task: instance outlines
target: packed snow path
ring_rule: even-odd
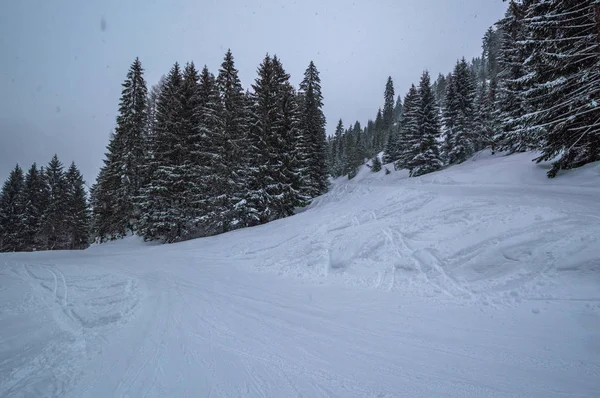
[[[354,182],[337,182],[330,193],[299,215],[256,228],[173,245],[150,246],[133,239],[93,247],[83,252],[56,252],[0,255],[0,397],[13,397],[567,397],[600,397],[600,164],[592,165],[553,181],[546,180],[541,169],[530,163],[531,154],[506,157],[486,157],[418,179],[406,179],[402,172],[372,174],[363,169]]]

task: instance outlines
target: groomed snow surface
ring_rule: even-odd
[[[219,236],[170,245],[148,245],[135,238],[96,246],[82,252],[48,252],[0,255],[0,397],[600,397],[600,164],[593,164],[549,180],[544,176],[548,166],[531,163],[534,153],[504,156],[483,152],[463,164],[419,178],[407,179],[405,171],[371,173],[365,166],[353,181],[335,181],[330,193],[316,200],[310,208],[291,218]]]

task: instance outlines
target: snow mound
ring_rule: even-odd
[[[391,172],[372,172],[364,165],[354,179],[340,178],[335,181],[329,193],[315,200],[308,210],[291,218],[221,236],[187,243],[183,245],[216,256],[215,248],[228,245],[228,258],[249,263],[260,270],[322,283],[332,283],[392,290],[399,294],[465,298],[479,302],[510,303],[528,299],[551,299],[562,284],[576,280],[580,287],[572,299],[597,296],[600,283],[600,208],[596,199],[600,193],[600,164],[596,163],[549,180],[545,175],[546,164],[532,163],[535,154],[528,153],[506,156],[483,151],[462,164],[418,178],[409,178],[405,170],[395,171],[391,165],[386,165]]]

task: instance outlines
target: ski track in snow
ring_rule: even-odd
[[[149,245],[132,238],[93,247],[85,251],[0,254],[0,397],[319,397],[600,397],[600,163],[546,181],[543,168],[531,163],[532,153],[503,157],[482,153],[470,162],[419,178],[407,179],[404,171],[372,174],[364,167],[353,181],[336,181],[328,194],[316,199],[308,210],[288,219],[223,235],[171,245]]]

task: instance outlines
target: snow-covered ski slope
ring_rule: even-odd
[[[530,162],[534,155],[492,156],[484,151],[472,161],[420,178],[407,179],[404,171],[372,174],[365,167],[353,181],[337,181],[331,191],[299,215],[255,228],[172,245],[147,245],[134,238],[93,247],[83,252],[58,252],[0,255],[0,397],[600,397],[600,164],[593,164],[546,180],[544,167]]]

